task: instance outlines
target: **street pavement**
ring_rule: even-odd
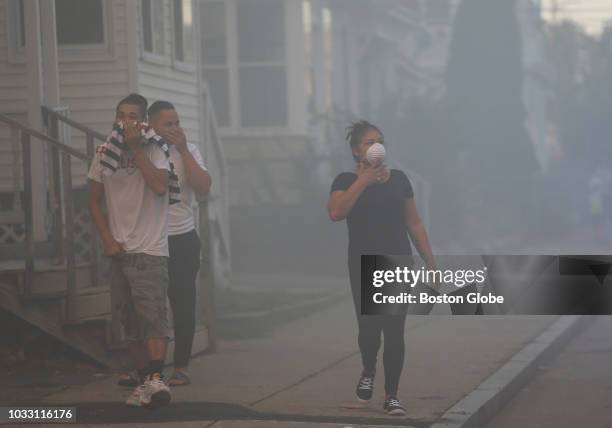
[[[471,391],[557,318],[553,316],[409,316],[406,322],[406,361],[401,381],[399,395],[408,411],[408,418],[391,418],[382,411],[383,387],[382,351],[379,360],[374,399],[367,408],[357,408],[354,396],[354,390],[361,368],[357,347],[355,313],[348,296],[346,300],[301,319],[280,325],[268,334],[245,339],[220,341],[217,353],[203,355],[193,359],[190,369],[192,385],[172,388],[173,400],[170,406],[153,411],[125,407],[123,402],[131,390],[118,387],[113,375],[85,385],[69,387],[44,399],[43,404],[77,405],[78,423],[120,426],[138,426],[145,423],[157,423],[152,426],[235,428],[286,427],[409,426],[422,427],[429,426],[449,408]]]
[[[559,355],[547,364],[539,368],[538,373],[489,423],[489,428],[553,428],[578,427],[601,428],[610,428],[612,424],[612,316],[597,316],[593,323],[578,335],[573,338]]]

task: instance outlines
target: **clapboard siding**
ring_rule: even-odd
[[[185,130],[188,140],[197,144],[201,143],[199,124],[199,93],[196,74],[178,70],[172,65],[163,65],[143,59],[139,61],[138,67],[139,90],[151,103],[157,100],[166,100],[174,104],[180,116],[181,125]],[[164,34],[166,56],[170,59],[174,50],[173,41],[173,25],[171,5],[171,1],[164,1],[164,19],[165,23]]]
[[[85,52],[82,61],[70,61],[62,62],[60,57],[59,69],[60,73],[60,89],[61,105],[68,107],[70,117],[75,120],[104,134],[108,133],[114,117],[114,112],[117,101],[129,92],[128,81],[128,66],[127,59],[128,51],[126,27],[126,2],[131,0],[104,0],[112,4],[112,23],[113,57],[107,60],[99,61],[89,61]],[[73,178],[75,185],[85,184],[86,180],[87,167],[82,161],[73,161]],[[85,136],[80,131],[72,130],[69,144],[76,149],[85,152],[86,148]]]
[[[26,111],[27,80],[25,64],[23,63],[14,64],[9,62],[8,31],[8,24],[9,20],[7,16],[8,10],[8,0],[0,0],[0,112],[6,112]],[[0,140],[0,144],[3,148],[6,145],[4,140]]]
[[[13,191],[15,183],[14,172],[14,167],[17,166],[19,171],[17,181],[19,188],[22,188],[21,160],[21,154],[20,150],[21,146],[17,146],[17,152],[15,154],[11,131],[7,125],[0,123],[0,192],[9,192]],[[10,113],[9,115],[13,118],[19,121],[25,121],[25,113]],[[4,113],[8,113],[7,109]]]
[[[157,100],[165,100],[174,104],[180,116],[182,126],[185,130],[190,142],[198,143],[200,139],[199,132],[199,102],[197,82],[195,75],[186,76],[187,73],[174,69],[171,65],[167,66],[152,63],[142,60],[139,64],[139,90],[151,103]]]
[[[141,59],[137,62],[136,79],[137,88],[129,88],[129,64],[128,57],[131,41],[127,40],[129,33],[126,18],[127,2],[137,0],[105,0],[112,11],[111,27],[113,45],[107,59],[96,59],[86,50],[76,56],[72,53],[69,59],[59,52],[59,63],[60,105],[67,107],[71,118],[103,134],[108,133],[112,122],[117,101],[133,89],[139,92],[151,102],[162,99],[172,102],[176,107],[190,142],[200,143],[198,86],[196,74],[179,70],[172,65],[162,65]],[[9,63],[9,53],[7,29],[7,0],[0,0],[0,112],[25,112],[27,108],[27,87],[25,63]],[[171,2],[167,0],[155,0],[164,1],[166,53],[169,59],[173,50],[173,39]],[[11,146],[6,133],[0,132],[0,169],[13,163],[9,152]],[[74,184],[79,185],[86,183],[87,166],[76,160],[73,164]],[[80,131],[72,129],[68,143],[78,150],[86,152],[85,137]],[[7,183],[7,171],[0,171],[0,190],[10,187]]]
[[[113,44],[107,60],[94,59],[86,49],[76,59],[74,52],[67,61],[60,48],[59,63],[60,105],[68,107],[70,117],[102,133],[107,133],[113,119],[115,106],[118,100],[129,92],[128,83],[128,67],[127,58],[128,52],[126,14],[126,0],[105,0],[112,13],[110,26]],[[25,111],[27,107],[27,87],[25,63],[10,64],[9,57],[7,26],[7,0],[0,0],[0,111],[6,112]],[[10,142],[6,134],[0,134],[0,169],[7,162],[12,162]],[[87,167],[82,161],[74,161],[73,166],[73,176],[75,185],[85,184]],[[85,136],[79,131],[73,130],[68,143],[73,147],[85,153]],[[5,172],[0,172],[0,189],[4,191],[12,186]]]
[[[62,72],[102,72],[125,71],[127,74],[128,67],[126,62],[122,61],[93,61],[89,62],[65,62],[61,63]]]
[[[7,0],[0,0],[0,112],[7,114],[20,121],[25,121],[27,83],[25,64],[13,64],[9,62],[8,31],[8,9]],[[20,156],[13,153],[13,143],[10,128],[6,125],[0,122],[0,192],[10,192],[14,189],[13,166],[21,162]],[[20,173],[18,183],[22,182]]]
[[[101,81],[109,84],[125,84],[126,75],[125,70],[112,70],[108,71],[90,71],[85,73],[76,71],[64,71],[60,76],[60,83],[63,87],[74,86],[80,86],[85,85],[90,86],[99,85]]]

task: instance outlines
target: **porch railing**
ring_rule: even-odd
[[[208,329],[210,350],[215,351],[217,339],[216,335],[215,290],[216,286],[228,286],[231,280],[231,258],[228,192],[228,178],[225,155],[219,134],[215,115],[209,90],[206,82],[202,82],[202,110],[205,141],[200,142],[201,150],[206,160],[206,166],[212,180],[211,190],[208,196],[198,201],[200,239],[202,244],[202,265],[200,272],[203,296],[202,301],[206,325]]]
[[[69,137],[71,130],[76,129],[84,134],[86,146],[86,157],[88,165],[93,158],[95,149],[95,141],[105,142],[106,136],[94,130],[71,119],[67,115],[67,109],[60,107],[53,108],[46,106],[41,106],[43,121],[46,126],[51,137],[60,140],[62,126],[68,133],[64,137]],[[100,271],[101,257],[98,236],[94,223],[90,221],[89,226],[90,282],[93,287],[100,285]],[[73,228],[74,222],[62,221],[61,211],[62,204],[60,188],[56,187],[51,190],[50,195],[56,195],[51,200],[54,212],[58,214],[54,216],[53,233],[55,237],[64,235],[63,224],[68,228]],[[50,182],[51,186],[57,186],[54,178],[59,170],[60,156],[60,150],[51,146],[49,156],[51,167]],[[59,239],[55,241],[58,245],[57,252],[61,258],[68,249],[60,245],[63,241]],[[65,189],[63,193],[65,203],[66,193]],[[74,246],[74,239],[69,245]],[[74,248],[70,249],[74,254]]]
[[[32,281],[35,270],[35,261],[33,231],[32,188],[32,169],[31,150],[32,140],[46,145],[54,155],[54,159],[50,166],[55,182],[50,191],[54,193],[57,200],[63,199],[58,215],[63,221],[64,234],[54,235],[56,240],[61,242],[63,260],[66,266],[67,276],[66,301],[66,318],[68,322],[76,320],[76,270],[74,240],[74,208],[71,163],[73,158],[89,164],[89,157],[51,136],[46,135],[4,114],[0,114],[0,122],[7,126],[11,129],[11,135],[16,136],[21,146],[21,150],[23,181],[23,200],[21,204],[23,211],[23,220],[25,233],[24,242],[24,252],[25,264],[23,288],[22,293],[25,298],[33,298],[32,287]]]

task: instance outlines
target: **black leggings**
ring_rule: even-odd
[[[405,350],[404,332],[406,312],[396,315],[361,315],[361,302],[360,266],[359,258],[349,257],[349,271],[351,288],[358,324],[358,343],[361,355],[364,371],[374,373],[376,369],[377,356],[381,341],[381,333],[384,333],[384,345],[383,362],[385,378],[385,392],[389,395],[397,395],[399,381],[403,367]]]
[[[184,234],[169,236],[168,240],[170,256],[168,266],[169,279],[168,296],[172,310],[175,342],[174,355],[174,366],[180,368],[186,368],[190,359],[195,329],[196,287],[196,278],[200,265],[200,241],[197,232],[193,230]]]

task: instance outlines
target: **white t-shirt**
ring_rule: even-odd
[[[168,218],[168,234],[171,236],[186,233],[195,228],[194,211],[195,201],[195,193],[188,181],[184,167],[182,158],[175,146],[170,145],[170,158],[174,166],[175,172],[179,178],[180,194],[181,201],[170,206]],[[187,143],[187,147],[197,164],[204,170],[206,170],[202,157],[198,148],[195,144]]]
[[[114,239],[121,245],[127,253],[144,253],[157,256],[168,256],[167,229],[167,221],[169,202],[168,194],[156,195],[147,185],[140,171],[135,165],[133,152],[123,152],[121,158],[121,165],[112,175],[106,175],[100,164],[101,152],[97,150],[88,174],[88,178],[104,185],[105,198],[108,212],[109,227]],[[145,153],[155,167],[170,171],[169,161],[162,149],[155,144],[150,143],[145,146]]]

